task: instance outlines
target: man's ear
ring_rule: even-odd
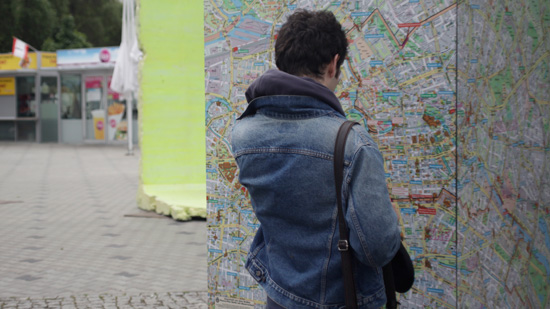
[[[337,63],[339,59],[339,55],[337,53],[333,58],[329,64],[327,69],[327,73],[328,73],[330,78],[336,77],[335,76],[338,70],[337,65]]]

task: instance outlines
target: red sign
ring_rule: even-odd
[[[421,214],[432,215],[436,215],[436,209],[434,208],[418,207],[418,213]]]
[[[103,62],[109,62],[111,57],[110,53],[108,49],[102,49],[99,54],[100,61]]]
[[[400,28],[411,27],[420,27],[421,25],[421,23],[401,23],[403,24],[398,24],[399,29]]]
[[[85,78],[85,85],[86,89],[95,88],[102,88],[102,79],[104,79],[100,76],[89,76]]]
[[[118,100],[120,99],[120,95],[119,93],[112,90],[111,87],[112,76],[109,76],[108,79],[108,97],[113,98],[111,99],[119,101]]]

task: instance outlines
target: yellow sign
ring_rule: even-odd
[[[0,77],[0,95],[15,95],[15,77]]]
[[[57,54],[54,52],[41,52],[41,67],[44,68],[53,68],[57,67]]]
[[[0,71],[9,71],[25,69],[37,69],[37,57],[36,53],[28,53],[27,59],[22,59],[14,56],[10,53],[6,54],[0,54]]]

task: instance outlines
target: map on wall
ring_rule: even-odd
[[[550,204],[550,39],[550,2],[546,0],[522,0],[518,1],[471,1],[460,4],[458,12],[458,62],[459,145],[458,198],[458,239],[460,256],[458,260],[459,288],[458,300],[461,306],[471,308],[548,308],[550,304]]]
[[[384,157],[387,182],[393,205],[400,218],[400,226],[415,265],[417,276],[413,289],[401,297],[401,303],[411,306],[456,306],[457,284],[456,183],[456,120],[457,115],[456,100],[456,2],[448,0],[375,1],[371,0],[343,1],[311,0],[307,1],[205,0],[205,58],[208,230],[208,281],[211,304],[220,307],[261,307],[265,300],[264,292],[248,274],[244,266],[248,249],[258,225],[254,216],[247,191],[238,183],[238,171],[230,150],[230,133],[236,119],[246,108],[245,92],[250,83],[268,69],[275,67],[273,48],[278,29],[290,14],[300,8],[332,11],[343,26],[349,41],[349,57],[343,64],[341,80],[336,92],[349,118],[358,121],[370,130]]]

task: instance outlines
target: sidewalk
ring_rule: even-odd
[[[136,196],[139,179],[139,150],[132,156],[126,156],[126,148],[122,146],[91,145],[79,146],[27,143],[0,143],[0,308],[206,308],[207,291],[206,272],[206,221],[179,222],[157,214],[137,209]]]

